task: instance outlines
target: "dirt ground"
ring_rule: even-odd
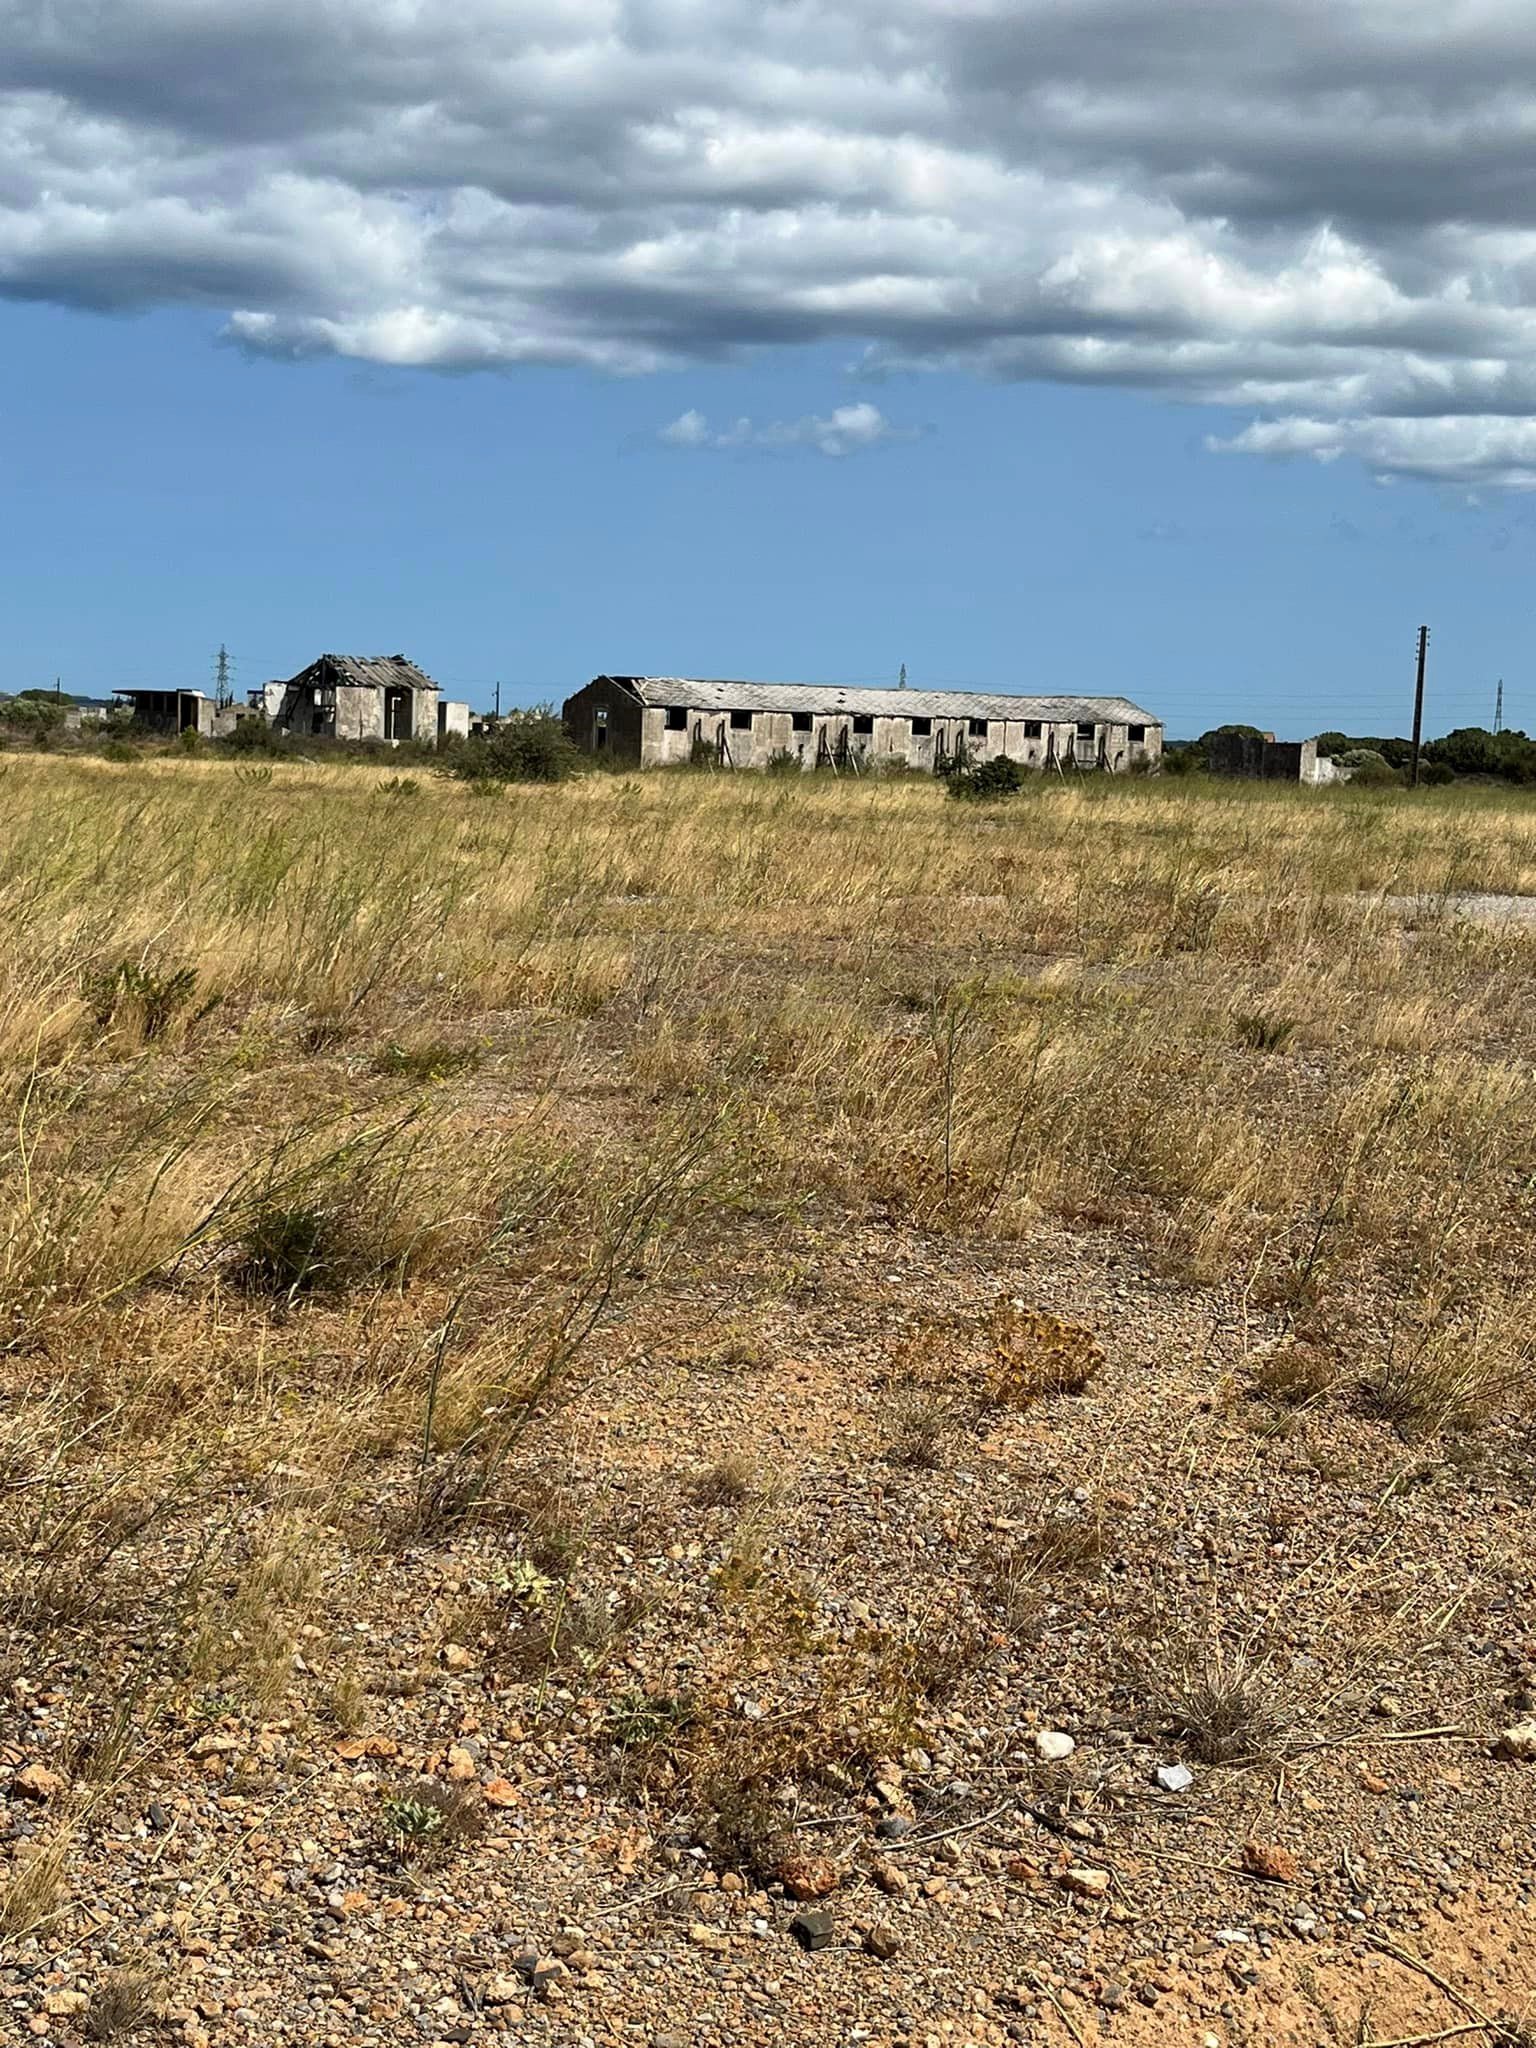
[[[1536,1718],[1530,1301],[1523,1251],[1535,1200],[1529,935],[1421,910],[1452,850],[1468,887],[1528,880],[1536,841],[1524,814],[1441,815],[1128,792],[993,819],[911,792],[796,797],[620,789],[508,803],[331,792],[361,869],[312,887],[316,789],[148,771],[111,803],[161,806],[161,836],[191,874],[178,945],[40,768],[10,938],[14,990],[0,1405],[0,2031],[4,2038],[259,2044],[975,2044],[1387,2044],[1536,2041]],[[212,841],[213,803],[244,808],[241,833]]]

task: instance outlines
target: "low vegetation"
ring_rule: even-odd
[[[1531,1533],[1518,1478],[1532,1420],[1530,1229],[1536,1221],[1536,925],[1459,915],[1465,891],[1536,895],[1536,814],[1503,792],[1289,791],[1154,778],[1037,783],[1016,803],[950,801],[931,780],[589,775],[569,781],[536,720],[453,777],[281,756],[13,754],[0,907],[0,1626],[17,1771],[38,1758],[35,1822],[0,1848],[0,1932],[97,1958],[77,2019],[90,2039],[130,2038],[188,2002],[182,1972],[229,1881],[273,1911],[315,1893],[295,1954],[368,1916],[401,1944],[446,1898],[477,1912],[488,1871],[520,1915],[569,1916],[573,1868],[664,1892],[678,1869],[721,1874],[714,1900],[805,1898],[841,1884],[889,1807],[940,1836],[1006,1810],[1015,1839],[983,1873],[1061,1903],[1047,1845],[1018,1843],[1021,1812],[1044,1813],[1033,1734],[1046,1714],[1132,1771],[1130,1804],[1085,1804],[1082,1828],[1156,1823],[1149,1764],[1178,1757],[1211,1776],[1210,1827],[1251,1827],[1252,1775],[1309,1758],[1305,1814],[1354,1798],[1380,1697],[1472,1734],[1471,1774],[1520,1688],[1507,1636]],[[98,1893],[155,1951],[100,1935]]]

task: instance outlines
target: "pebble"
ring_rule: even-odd
[[[1194,1776],[1191,1770],[1180,1762],[1169,1765],[1159,1766],[1154,1773],[1154,1780],[1160,1788],[1171,1793],[1187,1791],[1194,1784]]]
[[[1069,1735],[1056,1730],[1041,1730],[1034,1735],[1034,1747],[1041,1760],[1049,1762],[1064,1761],[1074,1753],[1076,1746],[1075,1740]]]
[[[789,1931],[801,1948],[809,1952],[816,1952],[829,1946],[833,1939],[835,1928],[832,1914],[825,1908],[811,1908],[795,1916],[790,1923]]]
[[[1498,1755],[1509,1759],[1521,1761],[1536,1761],[1536,1718],[1515,1724],[1502,1733],[1496,1746]]]

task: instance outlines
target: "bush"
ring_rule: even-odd
[[[1380,754],[1371,749],[1355,748],[1334,756],[1337,765],[1350,771],[1349,778],[1352,785],[1362,787],[1398,786],[1402,780],[1400,773]]]
[[[1025,786],[1029,772],[1017,761],[1005,756],[998,756],[951,775],[949,783],[949,793],[960,800],[981,801],[999,800],[1014,795]]]
[[[221,743],[231,751],[243,754],[274,755],[281,751],[281,739],[263,715],[239,718],[231,731]]]
[[[509,714],[487,739],[465,741],[454,748],[445,771],[458,779],[469,781],[531,782],[554,783],[569,779],[584,767],[584,758],[550,705]]]
[[[766,772],[769,776],[781,778],[798,778],[803,772],[801,760],[798,754],[786,749],[780,749],[771,754],[766,764]]]

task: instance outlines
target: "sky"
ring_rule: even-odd
[[[1506,722],[1536,728],[1536,627],[1528,600],[1536,523],[1536,8],[1515,0],[355,0],[0,0],[0,688],[208,682],[222,642],[243,689],[327,652],[406,653],[475,705],[558,700],[600,671],[858,682],[1129,694],[1180,735],[1238,718],[1283,732],[1405,730],[1419,623],[1431,625],[1427,729],[1490,720],[1502,676]]]

